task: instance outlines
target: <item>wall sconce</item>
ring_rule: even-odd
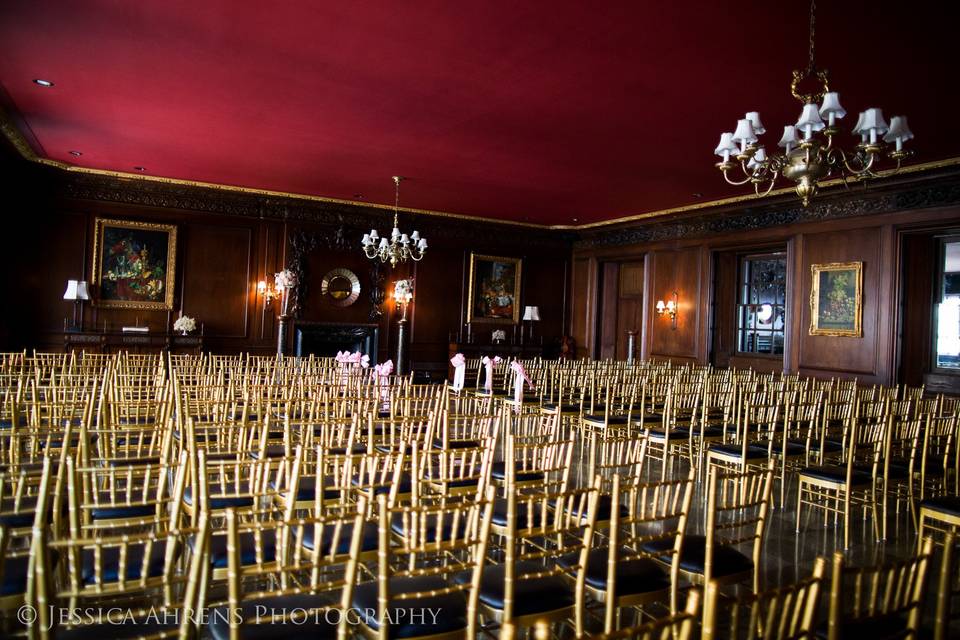
[[[269,308],[272,304],[272,300],[280,294],[270,285],[264,280],[260,280],[257,285],[258,294],[264,297],[265,303],[265,307]]]
[[[676,330],[677,326],[678,300],[678,292],[674,291],[672,294],[672,298],[664,302],[664,300],[659,300],[656,304],[656,310],[658,315],[666,315],[670,317],[673,330]]]

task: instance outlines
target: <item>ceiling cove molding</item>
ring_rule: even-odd
[[[107,202],[162,209],[174,209],[219,215],[319,225],[327,228],[333,237],[347,238],[351,234],[356,236],[358,250],[360,235],[371,228],[383,228],[391,223],[382,208],[346,203],[279,197],[267,197],[257,194],[174,183],[123,179],[117,177],[83,172],[57,173],[59,194],[66,199],[99,202]],[[536,229],[516,228],[505,234],[503,226],[474,218],[454,219],[445,216],[422,219],[421,232],[429,231],[429,236],[468,243],[484,242],[544,247],[569,247],[576,235],[569,232],[545,232]]]
[[[355,216],[357,210],[392,210],[394,205],[353,201],[326,197],[155,176],[81,167],[39,156],[5,108],[0,104],[0,131],[24,159],[72,175],[98,177],[106,181],[111,179],[128,184],[132,182],[188,188],[258,197],[267,202],[280,200],[290,202],[319,203],[336,207],[349,216]],[[689,213],[701,212],[705,215],[716,209],[725,209],[737,204],[753,202],[766,203],[790,196],[794,193],[793,187],[783,187],[762,196],[748,194],[665,209],[624,216],[602,221],[577,225],[547,225],[421,209],[399,207],[401,212],[426,216],[431,218],[483,223],[508,227],[576,232],[588,232],[611,227]],[[895,175],[920,177],[924,173],[960,168],[960,156],[942,160],[905,166],[898,173],[893,170],[877,172],[881,178],[891,178]],[[821,188],[834,190],[846,184],[842,179],[836,178],[820,183]],[[820,197],[827,195],[821,191]]]
[[[611,229],[601,227],[581,231],[574,247],[581,249],[619,246],[685,238],[692,238],[818,221],[948,206],[960,204],[960,175],[952,175],[940,181],[906,185],[897,190],[867,190],[840,194],[816,200],[806,208],[795,200],[772,204],[764,204],[731,211],[708,212],[674,221],[644,221],[640,224]]]

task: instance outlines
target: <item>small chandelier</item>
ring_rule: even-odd
[[[888,126],[880,108],[870,108],[860,113],[852,134],[860,136],[860,142],[848,153],[834,145],[834,138],[840,131],[837,124],[847,113],[840,103],[838,93],[829,91],[827,70],[816,69],[814,55],[815,33],[815,0],[811,0],[810,13],[808,67],[804,70],[794,70],[790,93],[804,105],[797,124],[786,126],[778,146],[784,150],[782,154],[768,154],[763,145],[758,145],[758,136],[765,132],[757,112],[749,112],[739,121],[733,133],[723,133],[715,152],[723,161],[716,164],[728,183],[738,186],[752,182],[756,195],[769,195],[781,174],[796,184],[796,191],[805,207],[816,193],[819,182],[836,174],[847,184],[848,178],[861,181],[879,177],[874,167],[884,155],[897,163],[893,173],[900,170],[902,161],[912,153],[903,149],[903,144],[914,137],[908,126],[906,116],[894,116]],[[805,94],[800,92],[800,84],[817,82],[820,90]],[[742,171],[743,179],[732,179],[730,174],[738,165]],[[823,100],[818,108],[817,100]]]
[[[366,256],[371,260],[379,258],[383,263],[389,262],[394,268],[398,262],[404,262],[409,259],[415,261],[422,260],[428,245],[426,239],[421,237],[418,231],[414,230],[412,234],[401,233],[398,227],[399,187],[403,176],[392,176],[395,184],[395,201],[393,227],[389,241],[386,237],[381,238],[375,228],[362,237],[362,246]]]

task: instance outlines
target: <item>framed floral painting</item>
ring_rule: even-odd
[[[173,302],[177,230],[177,226],[96,218],[95,224],[93,272],[91,281],[98,290],[97,304],[102,307],[167,310],[173,309]]]
[[[471,253],[470,259],[467,322],[514,324],[519,322],[520,306],[520,289],[522,260],[517,258],[483,255]]]
[[[851,337],[862,337],[862,262],[850,262],[846,263],[827,263],[811,265],[812,283],[810,303],[811,307],[811,322],[809,330],[810,335]]]

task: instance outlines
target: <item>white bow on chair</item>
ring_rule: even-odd
[[[462,390],[464,386],[465,376],[465,366],[466,362],[465,358],[461,353],[457,353],[450,361],[454,369],[453,390],[458,392]]]

